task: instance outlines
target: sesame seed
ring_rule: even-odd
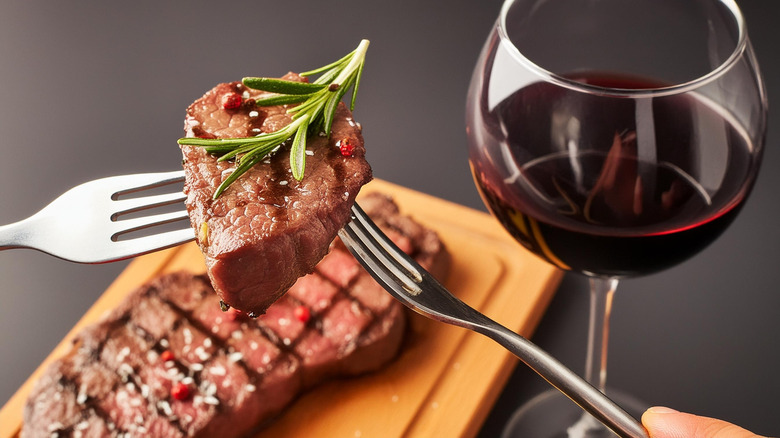
[[[183,330],[184,340],[185,344],[191,344],[193,336],[191,331],[189,328],[185,327]]]
[[[79,431],[87,429],[89,427],[89,423],[86,421],[82,421],[74,426],[74,430],[78,430]]]
[[[130,348],[126,346],[121,349],[117,356],[117,360],[121,362],[123,362],[125,358],[129,355],[130,351]]]
[[[48,426],[48,431],[51,432],[55,431],[56,430],[64,428],[64,426],[62,423],[58,422],[54,422]]]
[[[170,405],[167,401],[163,400],[162,400],[157,403],[158,408],[159,408],[168,416],[174,415],[172,409]]]
[[[126,381],[127,377],[134,372],[134,370],[130,365],[126,363],[121,363],[118,368],[118,371],[120,375],[123,379],[123,381]]]
[[[222,376],[226,375],[226,370],[224,367],[220,366],[214,366],[209,369],[211,374],[215,375]]]
[[[209,357],[209,355],[202,346],[200,346],[195,349],[195,353],[201,361],[206,361]]]

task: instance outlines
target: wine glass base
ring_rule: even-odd
[[[503,430],[501,438],[612,438],[616,436],[593,417],[585,412],[573,402],[557,390],[551,389],[538,395],[522,406],[515,412]],[[623,392],[607,389],[608,396],[630,414],[638,420],[649,405]]]

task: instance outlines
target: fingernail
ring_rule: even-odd
[[[679,413],[679,411],[675,410],[674,409],[662,406],[656,406],[649,408],[646,412],[653,414],[666,414]]]

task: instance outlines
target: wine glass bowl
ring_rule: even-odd
[[[466,115],[470,167],[478,190],[488,208],[519,243],[555,266],[590,277],[595,306],[609,306],[618,279],[649,274],[674,266],[699,252],[717,238],[737,216],[752,187],[760,165],[766,128],[767,100],[761,76],[738,5],[732,0],[507,0],[477,62],[468,93]],[[592,311],[586,379],[604,391],[606,371],[606,323],[609,310]]]

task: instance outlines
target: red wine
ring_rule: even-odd
[[[563,269],[603,276],[635,276],[663,270],[690,257],[711,243],[734,219],[752,185],[758,160],[750,142],[734,122],[703,99],[685,96],[628,99],[576,92],[545,83],[536,83],[516,92],[489,111],[483,106],[480,120],[468,120],[471,137],[470,162],[475,182],[486,205],[512,235],[527,248]],[[658,84],[630,78],[599,75],[577,76],[577,81],[620,88],[653,88]]]

